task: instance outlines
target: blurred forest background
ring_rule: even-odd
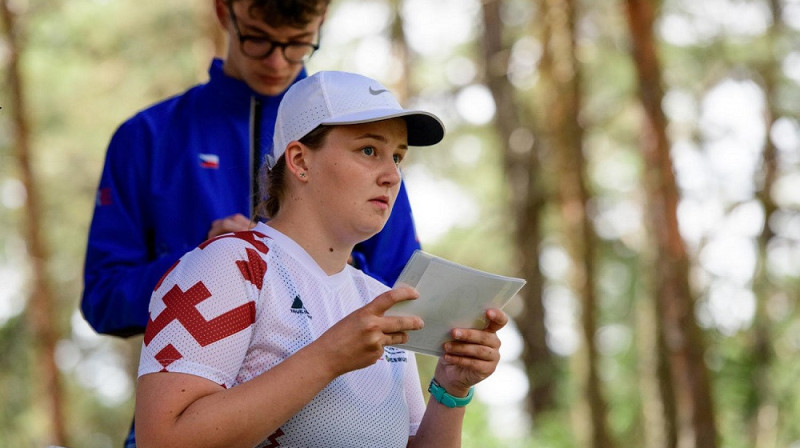
[[[487,271],[525,277],[529,283],[507,308],[515,323],[502,331],[504,359],[495,375],[481,384],[469,409],[464,442],[466,447],[556,447],[735,448],[800,447],[800,226],[800,0],[438,0],[333,0],[323,32],[322,48],[310,61],[309,70],[342,69],[380,78],[409,105],[428,108],[443,117],[449,133],[438,149],[411,152],[403,170],[425,250]],[[1,0],[0,66],[0,445],[4,447],[119,447],[130,423],[140,340],[95,335],[78,311],[86,235],[106,146],[115,127],[137,110],[206,79],[209,60],[224,44],[209,0]]]

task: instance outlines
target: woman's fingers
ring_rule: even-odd
[[[475,358],[475,359],[489,361],[495,361],[499,360],[499,352],[500,342],[498,338],[493,338],[485,339],[481,337],[479,338],[485,342],[479,343],[468,341],[458,340],[450,341],[444,344],[444,349],[446,353],[453,355]]]
[[[409,287],[400,287],[388,291],[380,295],[362,309],[366,313],[377,318],[377,323],[382,333],[388,335],[421,329],[424,324],[421,318],[417,316],[384,316],[385,312],[398,303],[403,301],[416,299],[418,295],[417,291]]]
[[[444,344],[445,355],[447,361],[462,367],[488,372],[493,371],[500,358],[499,350],[501,342],[496,332],[507,324],[508,318],[505,313],[497,309],[491,309],[486,312],[489,322],[484,330],[458,328],[452,330],[452,340]]]
[[[444,347],[445,351],[453,355],[467,356],[490,361],[499,359],[499,350],[501,343],[499,338],[496,332],[507,324],[508,318],[506,314],[500,310],[496,309],[489,309],[486,313],[489,322],[484,330],[458,328],[451,330],[452,341],[445,343]]]
[[[369,310],[375,314],[381,316],[389,309],[396,304],[402,301],[416,299],[419,295],[417,291],[410,287],[398,287],[385,292],[376,297],[373,301],[366,305],[364,308]]]
[[[343,354],[342,359],[350,361],[346,363],[346,371],[362,367],[380,358],[383,354],[383,348],[388,345],[404,344],[408,341],[408,331],[418,330],[423,327],[423,320],[417,316],[385,316],[384,313],[395,304],[405,300],[410,300],[419,296],[413,288],[396,288],[380,295],[371,302],[352,313],[333,327],[327,333],[326,343],[332,344]]]
[[[388,345],[392,345],[403,344],[408,342],[408,334],[404,332],[400,332],[398,333],[386,334],[386,342],[384,346]]]
[[[502,328],[507,324],[509,319],[506,313],[501,310],[493,308],[486,311],[486,315],[489,321],[485,331],[492,333],[495,333]]]

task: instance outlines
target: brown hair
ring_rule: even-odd
[[[274,167],[270,169],[266,163],[261,166],[258,179],[260,196],[261,198],[256,211],[257,217],[262,217],[273,218],[278,212],[285,195],[286,162],[285,155],[281,155]],[[313,150],[318,150],[323,146],[328,135],[333,128],[330,126],[320,125],[300,139],[298,141]]]
[[[248,11],[251,16],[262,20],[268,25],[272,27],[278,27],[287,26],[295,28],[302,28],[308,25],[312,20],[321,15],[324,14],[331,0],[252,0]],[[234,2],[243,0],[224,0],[231,7]]]

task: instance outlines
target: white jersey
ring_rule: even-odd
[[[350,266],[329,277],[298,244],[273,228],[260,223],[252,231],[227,234],[205,242],[176,263],[155,288],[150,305],[150,319],[145,334],[138,375],[163,371],[186,373],[201,376],[228,388],[247,381],[268,370],[314,340],[343,317],[366,304],[389,288]],[[384,357],[374,365],[338,377],[260,446],[267,447],[377,447],[406,446],[408,437],[415,434],[424,413],[424,405],[414,354],[392,347],[386,347]]]

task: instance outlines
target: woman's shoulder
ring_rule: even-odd
[[[213,245],[215,249],[220,250],[240,248],[251,249],[266,255],[269,251],[269,242],[270,238],[265,234],[257,230],[247,230],[249,231],[234,232],[221,235],[210,239],[198,245],[197,250],[204,250]]]
[[[259,271],[265,271],[270,249],[270,242],[268,237],[261,232],[247,231],[227,233],[207,240],[199,245],[193,250],[185,254],[173,267],[186,272],[202,271],[205,276],[216,277],[230,275],[231,270],[255,269]]]

